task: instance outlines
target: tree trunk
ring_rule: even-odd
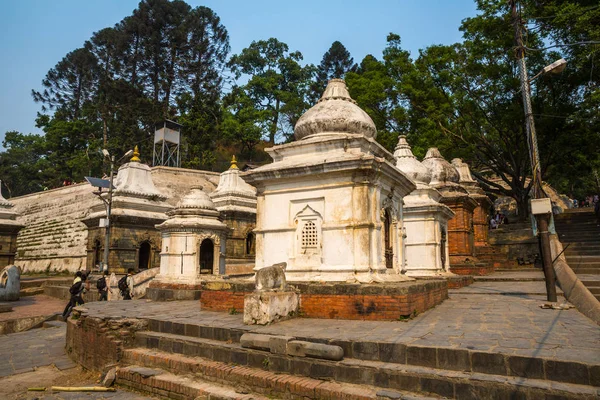
[[[278,122],[280,105],[280,101],[278,98],[276,101],[275,110],[275,114],[273,122],[270,129],[269,136],[269,143],[273,145],[275,144],[275,138],[277,130],[277,126]]]

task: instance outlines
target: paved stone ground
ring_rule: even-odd
[[[380,341],[399,342],[408,344],[488,351],[534,357],[542,357],[568,361],[576,361],[600,364],[600,327],[575,309],[565,310],[551,310],[539,308],[545,301],[545,296],[502,296],[486,294],[465,294],[457,290],[450,290],[450,299],[433,309],[408,321],[359,321],[312,319],[305,318],[289,320],[265,327],[245,326],[242,322],[242,315],[233,315],[199,310],[199,303],[195,301],[156,303],[140,300],[85,304],[89,314],[100,317],[140,317],[234,328],[263,333],[327,339],[336,338],[355,341]],[[534,286],[540,282],[528,282]]]
[[[0,336],[0,354],[4,362],[0,363],[0,377],[32,371],[37,367],[54,364],[58,369],[63,370],[77,366],[67,356],[64,351],[66,330],[66,325],[63,326],[44,329],[38,329],[5,335]]]
[[[0,335],[0,356],[3,361],[0,365],[0,399],[26,399],[69,400],[82,399],[143,400],[152,398],[121,390],[112,393],[52,392],[28,392],[26,387],[33,387],[59,385],[70,386],[95,386],[95,377],[82,374],[76,364],[69,359],[65,352],[65,345],[66,325],[55,323],[58,327],[39,329],[5,335]]]
[[[542,298],[546,295],[546,287],[544,281],[528,281],[522,282],[500,281],[496,282],[488,281],[477,281],[470,285],[459,289],[453,290],[453,294],[469,295],[473,294],[504,295],[511,295],[536,300]],[[563,293],[561,289],[557,287],[557,294],[559,297],[559,302],[564,300]]]
[[[17,301],[8,303],[13,307],[13,312],[0,313],[0,322],[10,320],[29,317],[51,315],[55,313],[62,313],[66,303],[64,300],[60,300],[49,296],[41,295],[37,295],[22,297]]]

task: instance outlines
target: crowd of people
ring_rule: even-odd
[[[599,196],[600,195],[597,194],[593,195],[589,195],[582,199],[581,200],[575,199],[572,200],[573,204],[573,208],[581,208],[590,207],[594,208],[597,213],[596,207],[597,208],[600,201],[599,200]]]
[[[64,310],[62,315],[64,319],[68,318],[75,307],[84,304],[83,294],[91,289],[91,281],[89,278],[93,271],[77,271],[72,284],[69,290],[70,295],[70,299]],[[134,296],[134,283],[133,279],[134,273],[134,268],[129,268],[128,274],[119,279],[117,286],[121,296],[125,300],[132,300]],[[108,301],[108,292],[113,293],[108,281],[109,277],[108,271],[104,270],[101,277],[96,282],[96,288],[98,292],[98,301]]]

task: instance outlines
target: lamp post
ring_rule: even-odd
[[[537,140],[530,95],[530,82],[545,73],[557,73],[563,71],[566,65],[566,61],[561,59],[546,67],[531,79],[528,79],[525,57],[524,47],[522,39],[520,18],[517,11],[516,4],[516,0],[509,0],[515,30],[516,52],[524,106],[529,153],[532,171],[533,187],[533,199],[547,199],[547,197],[542,188],[542,177]],[[542,203],[549,204],[549,210],[547,206],[538,212],[534,212],[532,205],[532,212],[536,218],[541,246],[543,269],[545,278],[547,297],[547,301],[556,302],[557,298],[549,234],[548,230],[551,210],[551,204],[549,199]]]
[[[105,149],[103,149],[102,152],[106,158],[110,160],[110,173],[108,189],[108,198],[105,202],[106,210],[105,242],[104,248],[103,261],[103,268],[108,269],[109,249],[110,242],[111,224],[112,195],[113,193],[114,170],[115,160],[115,156],[111,156],[109,152]],[[133,150],[130,150],[122,156],[119,160],[120,161],[125,158],[130,156],[133,154]]]

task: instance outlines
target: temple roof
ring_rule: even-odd
[[[412,153],[411,148],[406,139],[406,135],[400,135],[398,143],[395,149],[394,156],[397,160],[396,167],[416,182],[428,185],[432,178],[432,174],[430,170],[420,162],[418,160]]]
[[[441,186],[451,184],[458,184],[460,179],[458,172],[454,166],[444,159],[438,149],[434,147],[429,149],[422,163],[425,166],[431,171],[432,175],[430,184],[436,186]]]
[[[211,200],[208,195],[202,190],[202,186],[197,186],[191,188],[190,192],[183,196],[177,205],[175,211],[182,210],[182,209],[189,210],[194,210],[198,214],[204,214],[204,210],[213,211],[217,211],[215,204]]]
[[[240,211],[256,213],[256,189],[244,181],[240,175],[241,172],[238,167],[234,155],[229,169],[221,174],[218,187],[209,195],[219,211]]]
[[[295,127],[294,133],[296,140],[300,140],[312,135],[323,134],[347,133],[362,135],[366,137],[376,138],[377,133],[375,125],[372,120],[366,112],[362,110],[350,96],[344,80],[340,79],[331,79],[321,98],[316,104],[300,117]]]

